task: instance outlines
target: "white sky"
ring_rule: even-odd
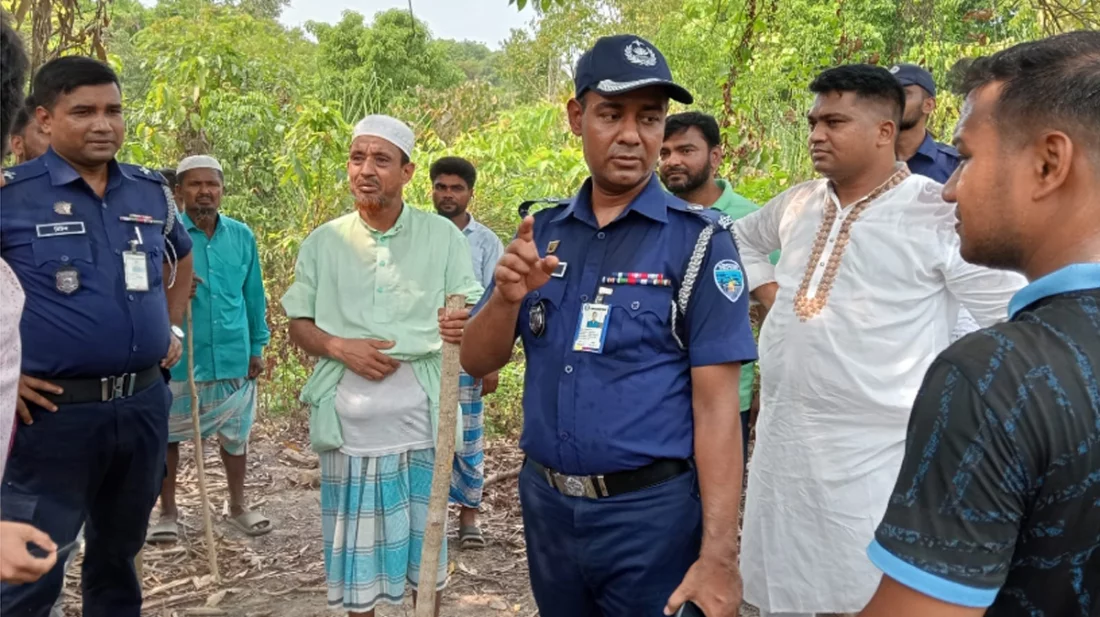
[[[413,11],[417,18],[427,23],[434,37],[461,40],[471,40],[484,43],[491,49],[499,49],[502,41],[507,38],[511,29],[524,27],[535,15],[530,5],[520,12],[506,0],[412,0]],[[299,26],[310,20],[334,23],[340,21],[343,10],[352,10],[363,14],[369,23],[375,13],[393,8],[408,9],[409,0],[291,0],[290,5],[282,13],[280,21],[289,26]]]

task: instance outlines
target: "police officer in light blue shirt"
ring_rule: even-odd
[[[927,123],[936,106],[936,86],[931,73],[917,65],[909,64],[900,64],[892,67],[890,71],[902,86],[906,95],[906,102],[897,142],[898,159],[906,162],[913,173],[925,176],[944,184],[958,166],[959,155],[955,148],[935,141],[927,129]]]
[[[23,346],[19,409],[24,424],[18,427],[0,494],[0,512],[5,520],[25,521],[46,532],[60,547],[70,543],[86,520],[82,615],[86,617],[139,617],[142,592],[132,564],[144,541],[146,525],[158,492],[164,469],[170,396],[165,371],[180,358],[182,330],[178,329],[188,300],[191,275],[191,240],[180,224],[162,176],[148,169],[114,161],[125,132],[118,78],[108,66],[88,58],[64,57],[41,66],[32,85],[37,117],[51,139],[51,149],[34,161],[3,171],[7,183],[0,191],[0,252],[17,276],[27,296],[20,328]],[[0,614],[45,617],[63,586],[62,554],[58,566],[34,584],[0,588]]]
[[[462,366],[476,377],[500,368],[510,359],[515,338],[521,339],[526,359],[522,448],[528,457],[519,480],[531,582],[540,613],[545,617],[621,617],[672,613],[690,599],[709,617],[734,617],[739,611],[741,591],[736,551],[742,474],[738,389],[741,363],[757,359],[749,319],[745,276],[731,235],[694,207],[664,191],[655,171],[670,99],[690,104],[692,95],[674,83],[662,53],[638,36],[602,37],[577,63],[574,100],[567,107],[571,130],[581,138],[591,176],[571,200],[526,218],[505,253],[462,339]]]

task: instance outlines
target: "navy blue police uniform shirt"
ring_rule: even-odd
[[[930,367],[910,418],[905,456],[890,503],[867,554],[891,579],[946,603],[986,609],[986,617],[1095,617],[1100,614],[1100,305],[1100,263],[1071,265],[1035,281],[1017,293],[1009,305],[1010,321],[968,335],[944,351]]]
[[[731,233],[715,232],[695,285],[685,318],[679,320],[685,349],[679,347],[671,331],[672,305],[700,232],[711,223],[703,213],[691,210],[687,204],[663,190],[655,174],[646,187],[617,219],[600,230],[591,207],[591,179],[570,202],[535,214],[534,237],[540,255],[554,254],[565,264],[563,276],[555,277],[522,300],[516,331],[525,351],[524,427],[520,447],[532,459],[559,472],[578,475],[601,474],[637,469],[660,459],[687,459],[693,454],[693,421],[690,371],[691,367],[756,360],[756,348],[748,316],[749,292]],[[599,354],[573,350],[584,303],[594,302],[601,286],[613,290],[602,302],[610,307],[603,351]],[[602,278],[630,272],[664,276],[672,286],[608,284]],[[493,295],[491,283],[475,312]]]
[[[948,145],[937,142],[932,139],[931,135],[926,133],[925,138],[915,154],[906,162],[911,172],[930,178],[942,184],[946,183],[957,167],[959,162],[959,155],[956,149]]]
[[[5,171],[6,184],[0,191],[0,254],[17,275],[26,295],[20,330],[23,350],[22,373],[43,378],[93,378],[135,372],[157,365],[167,353],[171,335],[162,270],[166,254],[164,226],[168,212],[163,176],[153,170],[111,161],[105,197],[100,198],[65,160],[50,149],[43,156]],[[141,242],[136,248],[146,255],[149,291],[127,291],[123,255],[140,233]],[[192,242],[182,225],[176,224],[168,235],[179,259],[190,253]],[[149,217],[152,223],[124,222],[119,218],[135,215]]]

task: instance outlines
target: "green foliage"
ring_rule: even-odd
[[[129,134],[122,159],[160,167],[173,165],[184,155],[203,152],[218,156],[226,170],[227,195],[222,209],[249,224],[256,233],[263,262],[272,339],[261,403],[271,412],[299,412],[298,394],[313,361],[289,344],[279,299],[291,281],[299,244],[314,227],[350,209],[345,165],[351,126],[367,113],[387,113],[407,121],[417,131],[416,172],[405,197],[418,207],[431,208],[427,167],[442,155],[468,157],[480,170],[472,208],[475,215],[507,241],[516,230],[518,203],[530,198],[571,196],[588,174],[579,139],[570,132],[563,109],[571,95],[573,63],[598,36],[629,31],[651,40],[664,52],[677,79],[696,94],[696,108],[716,115],[721,121],[726,156],[720,172],[743,194],[760,204],[811,175],[803,116],[811,100],[806,85],[822,69],[842,61],[887,64],[903,59],[927,65],[941,82],[957,58],[990,52],[1067,23],[1048,0],[649,0],[534,0],[534,18],[528,28],[514,30],[499,53],[473,42],[434,39],[426,25],[401,9],[383,12],[369,19],[350,11],[336,24],[307,23],[306,30],[286,29],[275,20],[284,0],[162,0],[151,9],[134,0],[113,0],[111,25],[104,37],[109,57],[122,76]],[[522,355],[502,372],[500,391],[487,398],[489,432],[514,433],[522,423]],[[946,92],[940,96],[932,130],[946,135],[957,117],[958,101]]]

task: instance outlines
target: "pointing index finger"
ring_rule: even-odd
[[[531,215],[525,217],[518,228],[517,237],[519,239],[526,242],[534,242],[534,237],[533,233],[534,219]]]

